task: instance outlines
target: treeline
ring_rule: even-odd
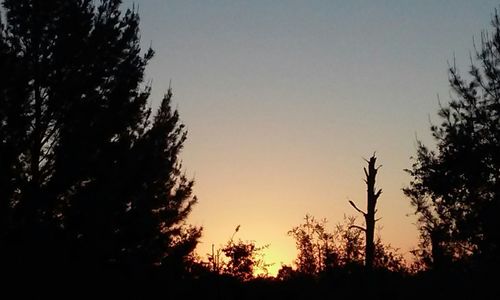
[[[364,225],[349,217],[330,231],[325,222],[306,215],[305,223],[292,228],[288,234],[295,239],[299,254],[293,266],[282,266],[277,278],[255,277],[256,269],[266,270],[261,251],[266,247],[232,238],[205,258],[196,257],[194,251],[203,230],[185,222],[197,200],[193,193],[194,181],[185,175],[179,158],[187,132],[171,102],[173,95],[169,87],[158,109],[152,110],[150,99],[151,86],[144,78],[144,69],[155,54],[152,49],[141,50],[139,36],[139,17],[135,9],[121,11],[121,0],[3,0],[1,14],[0,43],[0,274],[2,278],[27,284],[40,281],[94,283],[100,282],[143,283],[159,282],[167,295],[178,291],[181,296],[206,295],[223,298],[339,296],[370,297],[476,296],[492,291],[499,267],[500,214],[500,21],[496,12],[492,19],[492,30],[484,33],[475,49],[468,76],[462,77],[454,63],[449,68],[449,81],[454,95],[439,111],[440,123],[430,128],[436,144],[430,148],[419,142],[412,166],[407,171],[413,179],[404,191],[417,215],[420,243],[414,252],[416,264],[408,265],[397,250],[385,244],[375,235],[376,205],[381,193],[374,185],[378,168],[373,155],[365,170],[367,189],[366,209],[352,202],[353,208],[362,215]]]

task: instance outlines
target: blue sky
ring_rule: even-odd
[[[301,222],[306,213],[329,220],[331,226],[342,220],[344,214],[355,214],[347,201],[352,200],[364,206],[363,159],[376,151],[382,165],[377,182],[384,191],[379,202],[383,239],[405,252],[417,244],[417,233],[408,200],[400,191],[410,180],[403,170],[411,166],[410,156],[414,154],[416,137],[430,145],[429,120],[437,121],[438,93],[442,102],[448,101],[450,92],[447,82],[447,64],[455,55],[460,71],[467,72],[474,35],[478,41],[481,30],[489,29],[490,16],[498,5],[497,1],[259,1],[187,1],[144,0],[124,1],[124,7],[131,7],[132,1],[140,8],[142,42],[145,47],[151,44],[157,53],[147,70],[147,78],[153,80],[153,105],[157,105],[171,80],[176,105],[190,133],[182,156],[187,174],[197,179],[195,189],[200,201],[189,221],[205,228],[199,252],[202,256],[210,250],[212,242],[217,246],[227,241],[237,224],[241,224],[240,237],[244,240],[254,240],[259,244],[270,244],[268,260],[277,263],[291,263],[295,255],[294,242],[285,232]]]

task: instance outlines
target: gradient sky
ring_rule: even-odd
[[[200,200],[188,221],[205,229],[198,253],[205,258],[213,243],[217,247],[225,243],[240,223],[242,228],[236,236],[244,240],[254,240],[258,245],[271,244],[266,253],[266,261],[276,263],[271,270],[274,274],[282,263],[291,264],[296,254],[294,240],[286,234],[292,227],[301,223],[306,213],[329,220],[330,228],[342,220],[344,214],[355,215],[347,200],[352,200],[365,207],[364,162],[375,150],[381,166],[377,185],[384,190],[378,204],[382,239],[406,252],[416,245],[418,237],[409,201],[400,190],[411,180],[402,169],[411,167],[410,157],[415,153],[416,137],[430,145],[429,120],[437,121],[438,93],[442,102],[448,101],[450,90],[447,83],[447,64],[455,54],[460,71],[467,71],[473,36],[488,28],[490,17],[499,1],[444,0],[384,1],[291,1],[126,0],[123,7],[140,6],[142,44],[146,47],[151,44],[157,53],[147,70],[147,78],[153,80],[153,106],[157,105],[172,79],[174,101],[189,132],[182,157],[187,174],[196,180],[195,192]]]

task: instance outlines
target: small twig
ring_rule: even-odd
[[[230,239],[230,243],[232,244],[233,243],[233,239],[235,235],[239,230],[240,229],[240,225],[238,225],[232,235]]]

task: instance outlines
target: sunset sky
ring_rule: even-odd
[[[449,99],[450,90],[447,83],[447,64],[455,56],[461,73],[467,72],[473,36],[478,40],[481,30],[489,28],[490,16],[499,3],[492,0],[341,1],[337,0],[309,1],[208,1],[126,0],[123,7],[138,5],[141,18],[141,34],[144,47],[152,45],[157,54],[147,69],[147,79],[153,81],[153,106],[157,105],[172,80],[174,101],[189,132],[182,158],[187,175],[196,179],[195,192],[199,199],[189,222],[205,227],[198,253],[204,258],[213,245],[220,247],[228,240],[237,225],[241,225],[237,238],[256,241],[258,245],[270,244],[266,254],[266,261],[276,263],[271,269],[273,275],[282,263],[291,264],[296,254],[294,240],[286,234],[288,230],[301,223],[306,213],[329,220],[330,229],[345,215],[356,215],[347,200],[365,207],[364,162],[375,150],[381,167],[377,185],[384,190],[378,204],[382,239],[405,252],[416,246],[418,237],[409,201],[400,190],[411,180],[402,170],[411,166],[410,156],[415,153],[416,137],[431,145],[429,130],[430,121],[437,121],[438,95],[443,103]]]

